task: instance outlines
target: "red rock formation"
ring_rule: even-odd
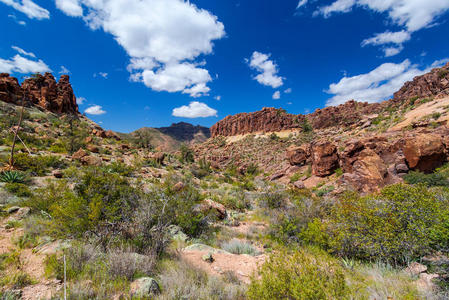
[[[59,82],[56,81],[52,74],[46,73],[43,75],[37,75],[31,78],[26,79],[20,87],[17,79],[6,74],[0,74],[0,100],[18,105],[21,105],[22,98],[24,97],[27,105],[34,105],[46,110],[56,113],[78,113],[78,108],[73,90],[69,81],[69,75],[61,75]]]
[[[412,81],[406,82],[400,90],[394,94],[394,101],[403,101],[414,97],[423,98],[430,97],[441,98],[449,95],[449,62],[444,67],[432,69],[429,73],[419,76],[415,77]]]
[[[337,148],[333,143],[326,141],[322,142],[313,143],[311,152],[312,154],[312,172],[314,175],[322,177],[330,175],[339,167],[338,161]]]
[[[436,168],[441,166],[447,159],[445,148],[445,144],[443,142],[443,138],[441,135],[431,134],[422,134],[406,138],[403,151],[409,167],[414,170],[419,170],[423,172],[431,172]]]
[[[290,146],[286,151],[286,155],[287,159],[292,166],[295,165],[301,165],[305,163],[310,155],[310,145],[303,145],[301,146]]]

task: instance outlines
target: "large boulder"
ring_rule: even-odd
[[[100,157],[96,156],[92,156],[88,155],[89,156],[85,156],[80,159],[82,163],[82,164],[90,166],[101,166],[102,164],[102,160]]]
[[[445,151],[445,147],[442,136],[434,134],[419,134],[419,135],[407,137],[404,144],[403,152],[409,167],[413,170],[418,170],[424,172],[432,172],[436,168],[441,166],[447,159]]]
[[[309,157],[310,155],[310,145],[302,145],[300,146],[292,146],[288,147],[286,151],[286,155],[287,159],[292,166],[297,165],[301,165],[305,163]]]
[[[81,149],[80,149],[72,155],[72,159],[77,160],[79,160],[86,156],[88,156],[88,154],[85,150]]]
[[[214,213],[219,219],[225,219],[227,215],[227,211],[225,207],[225,206],[210,199],[206,199],[200,204],[195,207],[195,210],[204,214]]]
[[[312,155],[312,173],[317,176],[324,177],[332,174],[339,166],[337,151],[337,147],[333,143],[326,141],[321,141],[313,144],[311,149]]]

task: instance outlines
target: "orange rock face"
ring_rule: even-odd
[[[39,75],[26,79],[20,87],[17,79],[4,73],[0,75],[0,100],[18,105],[22,105],[22,100],[24,97],[26,105],[34,105],[51,112],[58,113],[78,113],[78,108],[73,90],[69,81],[69,75],[62,75],[57,83],[52,74],[46,73],[43,75]]]
[[[430,172],[442,165],[446,158],[445,145],[443,142],[443,137],[435,134],[419,134],[419,135],[406,138],[403,151],[408,164],[411,169],[416,170],[414,169],[424,172]]]
[[[317,176],[321,177],[330,175],[339,167],[337,151],[337,147],[331,142],[326,141],[324,142],[319,142],[312,145],[312,173]]]

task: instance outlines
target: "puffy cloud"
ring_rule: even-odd
[[[26,22],[22,20],[20,20],[16,17],[17,16],[13,14],[9,14],[8,17],[12,19],[18,24],[24,26],[26,26]]]
[[[419,30],[432,24],[436,18],[440,16],[449,9],[449,1],[445,0],[363,0],[337,0],[331,4],[320,8],[316,13],[329,17],[332,13],[341,12],[349,12],[355,5],[372,10],[376,12],[382,13],[386,12],[391,20],[398,25],[406,27],[407,31],[412,32]]]
[[[277,88],[283,85],[283,77],[278,76],[278,67],[273,61],[269,59],[271,55],[269,54],[265,54],[255,51],[249,61],[247,60],[251,68],[256,70],[259,74],[254,77],[260,84],[273,87],[273,88]]]
[[[16,46],[14,46],[10,47],[19,53],[23,55],[28,56],[35,58],[36,57],[34,53],[30,52],[28,52],[24,50],[23,49]]]
[[[84,111],[84,113],[92,115],[101,115],[106,114],[106,111],[103,110],[102,106],[98,105],[93,105],[89,107]]]
[[[434,63],[429,67],[423,70],[419,69],[416,65],[412,65],[408,59],[400,63],[384,63],[368,73],[350,77],[344,77],[337,83],[332,83],[326,92],[335,95],[326,102],[328,106],[341,104],[349,100],[353,99],[358,101],[377,102],[388,99],[394,92],[399,90],[405,82],[411,80],[416,76],[426,73],[432,68],[444,64],[443,59]]]
[[[219,95],[218,95],[214,97],[215,100],[220,101],[222,97]]]
[[[85,103],[86,99],[87,98],[81,97],[77,97],[76,99],[76,103],[79,105],[81,105]]]
[[[411,39],[411,34],[403,29],[402,31],[394,32],[387,31],[383,33],[378,33],[373,37],[365,40],[361,42],[362,47],[369,45],[390,45],[389,47],[385,47],[383,50],[385,54],[385,57],[393,56],[399,53],[403,50],[403,43]]]
[[[289,94],[292,92],[292,88],[287,88],[284,92],[284,93]]]
[[[272,98],[276,100],[279,99],[280,99],[281,96],[280,91],[275,91],[272,97]]]
[[[17,54],[13,58],[9,59],[0,59],[0,72],[9,73],[15,73],[13,72],[25,74],[32,73],[40,73],[47,72],[51,71],[47,64],[46,64],[41,60],[33,60],[29,59]]]
[[[173,109],[172,115],[176,117],[192,118],[207,117],[217,116],[217,112],[215,109],[211,108],[204,103],[199,102],[197,101],[193,101],[187,106],[183,106],[176,108]]]
[[[83,9],[79,1],[77,0],[56,0],[56,7],[62,11],[69,16],[76,17],[81,17],[83,14]]]
[[[62,2],[70,2],[73,9],[58,7],[68,15],[76,16],[77,7],[85,8],[83,18],[88,25],[93,29],[101,28],[114,36],[115,40],[123,47],[131,59],[127,69],[131,73],[130,80],[142,82],[149,87],[159,91],[178,92],[187,93],[194,97],[206,94],[209,90],[207,83],[212,80],[208,71],[195,61],[200,55],[213,53],[213,40],[221,39],[225,34],[224,25],[216,19],[218,18],[206,10],[200,9],[189,1],[179,0],[58,0]],[[183,70],[182,75],[172,71],[174,70]]]
[[[297,6],[297,9],[304,6],[308,3],[308,0],[300,0]]]
[[[1,2],[23,13],[32,19],[49,19],[50,15],[49,11],[34,3],[33,1],[29,0],[0,0],[0,2]]]

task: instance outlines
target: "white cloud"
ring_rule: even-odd
[[[81,97],[77,97],[76,99],[76,103],[79,105],[81,105],[85,103],[86,99],[87,98]]]
[[[269,59],[271,55],[269,54],[265,54],[255,51],[252,55],[251,59],[249,61],[249,66],[256,70],[260,73],[254,79],[258,81],[260,84],[273,87],[273,88],[277,88],[283,85],[283,77],[278,76],[278,67],[273,61]]]
[[[218,95],[214,97],[215,100],[220,101],[222,97],[219,95]]]
[[[23,13],[33,20],[33,18],[38,19],[49,19],[50,15],[49,11],[41,7],[30,0],[0,0],[0,2],[1,2]]]
[[[279,99],[280,99],[281,96],[280,91],[275,91],[272,97],[272,98],[276,100]]]
[[[197,97],[208,93],[209,89],[206,84],[212,80],[207,69],[206,69],[196,61],[200,55],[212,53],[214,40],[220,39],[225,36],[224,25],[216,19],[218,18],[206,10],[200,9],[189,1],[179,0],[70,0],[72,9],[60,8],[65,13],[72,16],[80,13],[78,7],[85,8],[83,18],[91,29],[101,28],[108,33],[112,34],[117,42],[122,46],[130,57],[130,63],[127,70],[131,73],[130,80],[142,82],[149,87],[159,91],[182,92]],[[181,74],[171,72],[176,69],[185,71]],[[69,0],[59,0],[64,3]]]
[[[92,115],[101,115],[106,114],[106,111],[103,110],[102,106],[98,105],[93,105],[89,107],[84,111],[84,113]]]
[[[292,92],[292,88],[287,88],[284,92],[284,93],[289,94]]]
[[[13,72],[25,74],[32,73],[40,73],[47,72],[51,71],[47,64],[46,64],[41,60],[31,60],[22,56],[18,54],[13,57],[14,58],[8,59],[0,59],[0,72],[9,73],[15,73]]]
[[[71,73],[70,70],[68,70],[65,66],[61,66],[61,68],[59,72],[57,73],[62,74],[69,74]]]
[[[302,7],[307,4],[308,0],[300,0],[297,6],[297,9],[301,7]]]
[[[192,118],[205,117],[217,116],[217,112],[215,109],[211,108],[204,103],[199,102],[197,101],[193,101],[187,106],[183,106],[176,108],[173,109],[172,115],[176,117]]]
[[[35,58],[36,57],[34,53],[30,52],[28,52],[24,50],[23,49],[16,46],[14,46],[10,47],[19,53],[23,55],[28,56]]]
[[[396,46],[388,47],[383,49],[385,58],[386,57],[389,57],[394,56],[398,54],[402,51],[404,47],[401,45],[398,46]]]
[[[440,16],[449,9],[449,1],[445,0],[338,0],[327,6],[321,7],[317,13],[321,14],[327,17],[336,12],[349,12],[355,5],[381,13],[388,13],[389,18],[396,24],[405,27],[410,33],[421,29],[433,24],[436,18]]]
[[[77,0],[56,0],[56,7],[62,11],[69,16],[76,17],[81,17],[83,14],[83,9],[79,1]]]
[[[99,73],[94,73],[93,76],[94,78],[99,77],[104,77],[102,78],[107,79],[109,74],[106,72],[97,72]]]
[[[388,99],[392,94],[400,89],[405,82],[411,80],[416,76],[426,73],[433,67],[439,66],[443,64],[444,60],[437,61],[429,67],[423,70],[419,69],[416,65],[412,65],[408,59],[399,64],[391,63],[384,63],[368,73],[350,77],[344,77],[337,83],[332,83],[326,92],[335,95],[326,102],[328,106],[341,104],[352,99],[365,102],[377,102]]]
[[[377,34],[373,37],[362,41],[362,46],[373,45],[395,44],[401,44],[409,40],[410,40],[411,36],[409,32],[402,30],[403,31],[394,32],[386,31],[388,32],[380,33]]]
[[[20,20],[13,14],[9,14],[8,17],[12,19],[18,24],[24,26],[26,26],[27,23],[25,21],[21,20]]]

